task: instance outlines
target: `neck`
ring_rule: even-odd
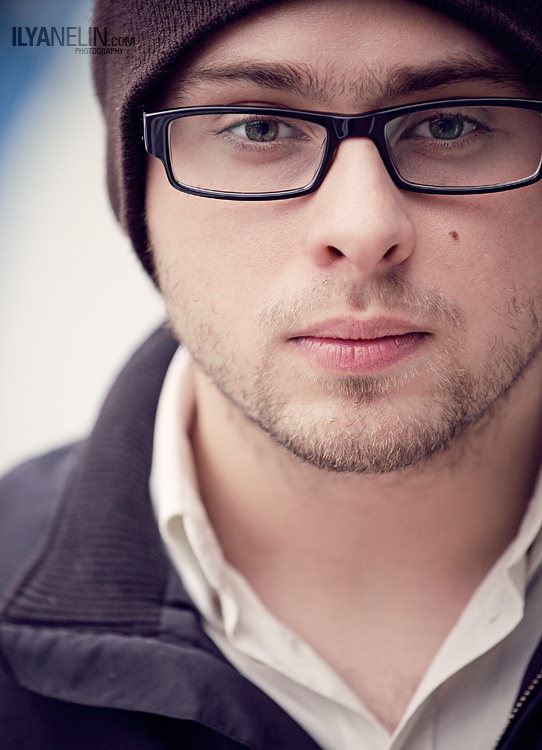
[[[540,462],[541,396],[536,390],[530,397],[527,388],[515,394],[481,426],[462,436],[450,449],[421,466],[384,475],[335,473],[315,468],[291,455],[248,420],[202,374],[196,372],[197,415],[193,435],[193,442],[203,499],[228,556],[234,564],[240,564],[243,550],[239,533],[246,534],[252,550],[254,545],[280,549],[288,544],[302,544],[296,533],[289,540],[287,531],[301,521],[315,531],[311,541],[320,549],[337,543],[343,555],[349,555],[344,538],[353,538],[356,560],[363,552],[359,544],[359,538],[374,538],[375,530],[381,527],[391,546],[407,544],[410,531],[419,547],[420,533],[446,539],[448,546],[453,541],[463,555],[468,544],[487,550],[490,558],[497,556],[515,534],[531,493]]]
[[[420,466],[386,475],[336,474],[300,462],[244,417],[200,372],[196,372],[197,416],[192,437],[202,498],[228,561],[244,575],[271,611],[300,634],[336,668],[390,729],[394,727],[429,663],[476,588],[516,534],[534,485],[540,461],[541,396],[535,382],[541,373],[528,375],[500,408],[447,451]],[[397,655],[407,644],[417,664],[404,666],[409,675],[401,695],[387,696],[399,713],[380,711],[380,700],[366,690],[367,675],[354,675],[337,641],[359,640],[361,636],[375,654],[383,637],[389,654],[394,654],[393,641],[397,640]],[[366,654],[364,665],[371,662],[372,654]]]

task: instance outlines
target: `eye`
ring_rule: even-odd
[[[249,122],[244,125],[244,133],[249,140],[256,141],[271,141],[277,138],[279,131],[279,124],[275,121],[267,121],[255,121]]]
[[[238,123],[223,130],[239,138],[253,142],[263,143],[275,141],[281,139],[291,139],[303,137],[299,130],[283,121],[270,119],[249,119]]]
[[[461,115],[441,115],[424,121],[410,129],[410,135],[415,137],[432,138],[439,140],[455,140],[461,137],[468,135],[478,128],[477,124]]]

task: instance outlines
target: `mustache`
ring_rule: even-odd
[[[275,331],[279,329],[286,332],[295,330],[301,324],[318,322],[317,318],[336,314],[336,310],[363,313],[373,308],[382,309],[389,315],[401,315],[424,330],[445,325],[459,330],[465,328],[465,316],[461,308],[452,300],[448,299],[440,292],[432,288],[418,289],[397,273],[390,273],[365,282],[349,282],[327,279],[317,286],[292,297],[284,293],[279,300],[265,307],[259,317],[258,323],[262,330]]]

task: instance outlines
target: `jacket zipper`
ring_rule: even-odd
[[[531,682],[520,697],[519,697],[512,710],[508,718],[506,723],[496,741],[492,749],[493,750],[497,750],[502,738],[512,723],[517,721],[519,715],[538,685],[542,682],[542,669]]]

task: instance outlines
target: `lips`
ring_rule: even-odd
[[[290,339],[300,353],[306,356],[318,366],[335,371],[363,373],[379,370],[396,363],[413,352],[429,335],[427,331],[419,330],[409,322],[394,318],[379,317],[364,321],[353,318],[338,318],[326,321],[307,328],[294,334]]]

